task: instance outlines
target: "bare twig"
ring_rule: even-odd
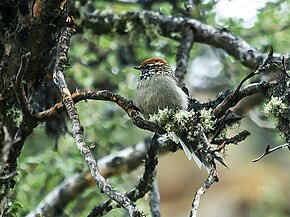
[[[285,58],[286,57],[282,56],[282,61],[281,59],[282,65],[282,71],[289,79],[290,77],[290,76],[287,72],[286,66],[285,63]]]
[[[218,171],[216,167],[213,167],[208,177],[202,187],[199,188],[195,195],[192,205],[191,211],[189,216],[191,217],[195,217],[197,216],[197,212],[200,202],[200,200],[203,195],[206,191],[208,189],[212,186],[212,184],[219,181],[218,175]]]
[[[282,56],[282,60],[281,61],[282,67],[279,65],[275,63],[273,64],[278,67],[283,74],[288,78],[290,78],[290,76],[287,72],[286,66],[285,63],[285,58],[286,57]]]
[[[253,162],[257,162],[261,160],[264,156],[268,155],[273,152],[280,149],[285,148],[287,147],[290,151],[290,144],[288,143],[286,143],[275,147],[271,149],[270,145],[267,145],[267,146],[264,153],[259,157],[253,160]]]
[[[76,108],[71,95],[64,78],[63,71],[67,65],[69,44],[71,36],[75,29],[68,27],[63,27],[57,48],[57,57],[54,69],[53,76],[54,81],[56,85],[59,89],[63,99],[63,102],[67,110],[70,119],[72,123],[72,129],[75,139],[78,148],[80,152],[85,159],[89,167],[93,177],[101,191],[105,193],[108,197],[115,201],[122,207],[127,210],[130,216],[141,216],[141,213],[127,196],[125,196],[113,189],[101,174],[99,171],[96,161],[93,156],[89,148],[86,144],[84,140],[83,131]]]
[[[214,140],[210,143],[221,144],[216,148],[211,151],[218,152],[219,152],[223,150],[226,145],[231,144],[236,144],[240,142],[245,140],[250,134],[251,133],[247,130],[243,130],[236,135],[230,138],[228,138],[216,139]]]

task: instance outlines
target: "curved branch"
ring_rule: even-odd
[[[263,92],[264,89],[270,88],[276,85],[276,83],[274,82],[262,81],[258,83],[253,83],[240,90],[241,91],[231,93],[230,95],[214,109],[213,113],[216,117],[220,117],[230,108],[234,106],[240,101],[244,98],[248,96],[252,95],[256,93]]]
[[[144,11],[140,12],[129,12],[121,14],[111,14],[103,15],[97,14],[91,15],[85,15],[86,17],[81,24],[82,27],[91,29],[95,34],[105,34],[115,32],[122,34],[127,34],[129,30],[125,28],[128,26],[134,25],[134,31],[144,31],[143,28],[155,26],[159,30],[159,34],[166,37],[180,40],[176,33],[181,33],[184,28],[189,27],[194,30],[194,41],[197,42],[213,46],[222,49],[239,61],[245,66],[249,68],[253,68],[260,63],[268,55],[258,51],[244,40],[240,37],[232,33],[225,29],[216,28],[196,20],[183,17],[178,17],[163,15],[162,14],[148,11]],[[274,55],[281,61],[281,55],[279,54]],[[287,61],[290,61],[290,56],[288,54]]]

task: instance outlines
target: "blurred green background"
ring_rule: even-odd
[[[251,161],[262,154],[268,144],[274,145],[283,143],[283,139],[275,129],[266,129],[259,127],[252,117],[261,116],[264,103],[247,114],[240,126],[233,127],[232,133],[245,129],[251,130],[251,136],[238,146],[232,145],[227,147],[226,160],[230,170],[220,167],[220,182],[214,184],[202,198],[198,216],[247,216],[256,217],[273,216],[277,217],[290,216],[290,191],[288,186],[290,179],[290,160],[288,151],[278,151],[266,157],[256,164]],[[70,49],[70,67],[66,73],[66,78],[72,86],[82,90],[99,90],[108,89],[130,99],[134,99],[134,92],[139,72],[131,68],[147,58],[157,56],[166,58],[175,69],[175,57],[179,42],[158,35],[156,29],[150,27],[140,34],[129,28],[126,35],[113,34],[97,35],[87,28],[73,36]],[[152,3],[148,9],[169,15],[189,17],[219,28],[225,28],[244,39],[252,46],[265,53],[272,44],[276,52],[282,54],[289,54],[290,22],[290,2],[285,0],[271,1],[206,1],[194,1],[193,11],[187,15],[184,11],[184,1],[147,1]],[[76,173],[86,171],[87,167],[77,149],[73,138],[69,133],[60,137],[55,149],[55,140],[46,136],[43,125],[36,129],[26,142],[19,161],[19,171],[18,182],[13,194],[15,200],[14,205],[18,216],[23,216],[35,208],[40,201],[62,181]],[[135,144],[150,133],[137,128],[122,110],[113,103],[97,101],[79,102],[77,106],[85,133],[86,143],[91,146],[96,159]],[[195,43],[191,51],[186,82],[192,97],[204,102],[214,98],[220,91],[231,90],[238,85],[239,81],[250,71],[222,50],[201,44]],[[194,162],[189,162],[181,150],[161,157],[158,167],[158,181],[161,197],[161,216],[172,217],[187,216],[196,190],[201,186],[206,178],[206,172],[197,168]],[[80,13],[78,23],[82,23],[82,13],[93,11],[103,14],[111,13],[117,14],[129,11],[144,11],[139,1],[103,1],[73,2]],[[65,209],[66,216],[87,216],[93,206],[106,199],[93,184],[74,199]],[[110,183],[121,191],[129,190],[135,185],[143,170],[141,168],[131,173],[109,178]],[[149,214],[148,200],[142,199],[136,203],[143,210]],[[111,212],[106,216],[127,216],[120,208]],[[274,125],[273,119],[266,122]],[[67,129],[70,133],[70,122]]]

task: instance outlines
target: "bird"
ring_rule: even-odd
[[[164,58],[155,57],[144,60],[139,66],[133,67],[141,72],[137,83],[136,94],[134,102],[135,106],[140,110],[143,115],[145,119],[149,119],[150,115],[156,114],[161,110],[166,109],[183,110],[187,110],[189,102],[188,96],[178,84],[175,78],[173,70]],[[176,132],[173,136],[177,137],[185,153],[189,160],[194,159],[198,166],[201,168],[202,164],[208,172],[212,167],[206,158],[205,154],[198,150],[198,146],[194,141],[189,141],[184,133],[180,132]]]

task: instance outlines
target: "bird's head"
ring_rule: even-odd
[[[157,75],[168,75],[173,77],[173,71],[172,69],[165,59],[161,58],[151,58],[144,60],[139,66],[135,66],[134,68],[141,71],[140,78],[140,80],[150,79],[152,76]]]

